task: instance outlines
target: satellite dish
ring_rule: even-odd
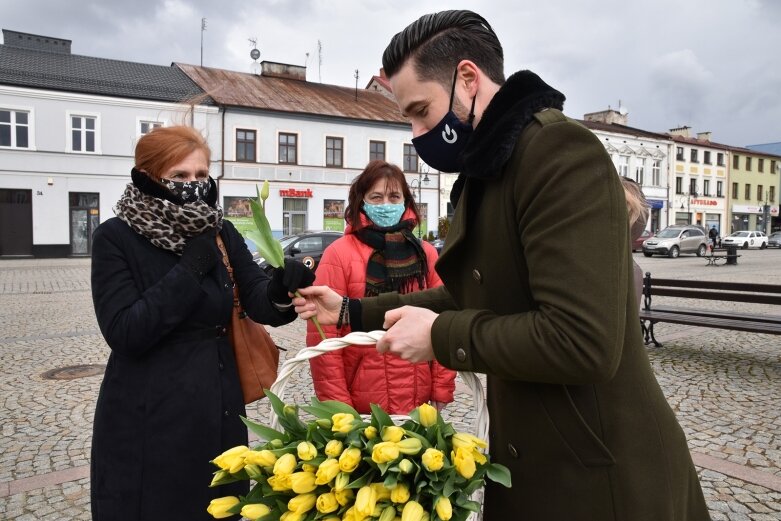
[[[261,53],[260,52],[257,48],[253,48],[250,53],[250,57],[254,60],[256,60],[260,57]]]

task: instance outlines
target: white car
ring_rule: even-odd
[[[737,231],[722,239],[722,246],[737,246],[743,249],[747,249],[751,247],[763,249],[767,248],[768,242],[768,238],[763,232],[755,231]]]

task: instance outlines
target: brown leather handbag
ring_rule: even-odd
[[[217,234],[217,244],[222,254],[224,263],[233,286],[234,301],[229,332],[229,337],[233,348],[245,405],[264,397],[263,389],[270,388],[277,378],[279,351],[266,329],[263,325],[255,322],[247,316],[240,303],[238,287],[233,275],[233,270],[222,238]]]

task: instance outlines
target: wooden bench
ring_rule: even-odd
[[[644,303],[639,315],[646,345],[652,343],[659,348],[662,344],[654,337],[654,323],[664,322],[705,327],[781,335],[781,313],[773,315],[739,313],[728,311],[668,306],[653,306],[652,300],[655,295],[685,299],[777,305],[781,306],[781,285],[666,279],[655,279],[648,271],[643,281],[643,291]]]

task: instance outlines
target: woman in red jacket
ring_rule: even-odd
[[[416,238],[412,232],[420,220],[411,191],[401,170],[397,166],[375,159],[351,184],[345,216],[347,224],[345,234],[326,249],[317,270],[315,284],[328,286],[341,295],[354,299],[395,291],[402,294],[443,285],[434,268],[438,253],[432,245]],[[455,372],[439,365],[436,361],[413,364],[395,356],[378,353],[374,345],[352,346],[311,359],[310,364],[316,394],[320,400],[338,400],[353,406],[359,413],[370,413],[370,403],[378,404],[391,414],[406,414],[422,403],[429,402],[440,410],[453,399]],[[348,323],[338,328],[331,325],[323,328],[328,337],[343,336],[351,330]],[[317,345],[321,340],[311,321],[308,325],[307,346]]]

